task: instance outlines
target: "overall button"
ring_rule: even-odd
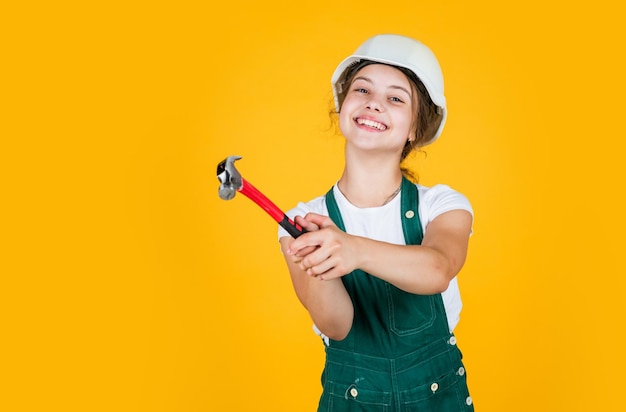
[[[470,406],[471,404],[472,406],[473,401],[471,397],[472,396],[468,396],[466,399],[466,405]]]
[[[438,383],[434,382],[436,383],[432,383],[431,387],[430,387],[432,392],[436,392],[437,391],[439,387]]]
[[[457,337],[453,336],[451,338],[450,336],[449,343],[451,345],[456,345],[456,338]]]
[[[457,373],[458,375],[463,376],[465,374],[465,370],[463,366],[462,366],[458,369]]]
[[[409,210],[405,213],[405,217],[409,219],[413,218],[415,216],[415,212],[411,210]]]
[[[354,388],[351,388],[349,392],[352,397],[356,398],[358,394],[358,390],[357,389],[353,387]]]

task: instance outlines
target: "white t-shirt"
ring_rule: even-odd
[[[361,208],[355,206],[348,201],[335,184],[333,188],[333,192],[343,220],[347,233],[393,244],[405,244],[400,216],[401,212],[401,193],[388,203],[381,207]],[[419,195],[419,215],[423,230],[425,234],[428,224],[438,216],[452,210],[465,210],[473,214],[471,204],[465,196],[445,185],[440,184],[432,187],[428,187],[417,184]],[[456,276],[450,283],[447,289],[442,295],[450,331],[458,324],[462,305],[458,284]],[[329,216],[324,195],[316,198],[306,203],[300,203],[294,208],[286,213],[292,220],[298,215],[303,216],[310,212]],[[279,226],[278,237],[290,236],[285,230]]]

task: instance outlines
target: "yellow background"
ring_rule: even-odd
[[[285,210],[326,191],[341,174],[342,139],[329,131],[330,76],[337,63],[370,35],[389,31],[420,38],[436,52],[444,71],[450,119],[440,140],[410,162],[425,184],[445,183],[467,195],[475,208],[475,223],[468,261],[459,278],[465,306],[457,333],[467,366],[470,389],[478,411],[623,411],[624,373],[624,202],[623,198],[624,24],[618,1],[570,2],[529,1],[517,3],[484,0],[443,2],[320,1],[299,4],[291,1],[241,2],[44,2],[2,7],[2,198],[0,411],[312,411],[319,396],[323,349],[295,296],[276,241],[276,223],[242,194],[227,203],[218,198],[215,165],[228,155],[243,155],[237,165],[243,176]]]

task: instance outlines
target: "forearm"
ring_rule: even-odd
[[[431,247],[416,245],[396,245],[364,238],[359,238],[359,260],[358,267],[365,272],[384,280],[407,292],[426,295],[440,293],[446,290],[450,281],[456,274],[460,266],[451,261],[446,255]]]
[[[301,270],[299,276],[305,277],[302,283],[306,284],[304,292],[304,297],[303,304],[309,313],[316,326],[327,336],[335,340],[341,340],[345,338],[349,332],[352,326],[353,316],[354,311],[352,302],[340,278],[324,281],[310,276]]]
[[[316,326],[327,336],[336,340],[342,340],[351,329],[354,311],[352,302],[340,278],[325,281],[309,275],[303,270],[289,257],[285,255],[285,259],[288,267],[295,292],[299,300],[307,310]],[[281,245],[285,253],[286,246],[281,239]]]
[[[359,268],[390,283],[407,292],[419,294],[430,294],[441,293],[447,289],[451,280],[456,276],[463,266],[467,255],[472,219],[471,214],[463,210],[457,210],[444,213],[429,223],[428,228],[421,245],[395,245],[363,238],[358,238],[359,255]]]

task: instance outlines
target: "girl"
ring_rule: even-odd
[[[458,321],[461,303],[456,277],[465,262],[473,218],[471,206],[464,196],[445,185],[427,187],[414,183],[410,172],[400,165],[408,154],[436,140],[442,131],[447,115],[440,65],[430,49],[416,40],[402,36],[386,34],[371,37],[338,66],[331,78],[340,129],[345,139],[345,165],[342,175],[328,193],[298,206],[287,214],[308,232],[294,239],[279,227],[279,239],[297,296],[312,318],[315,328],[325,342],[326,361],[322,377],[323,391],[317,411],[473,411],[473,404],[467,388],[465,371],[453,331]]]

